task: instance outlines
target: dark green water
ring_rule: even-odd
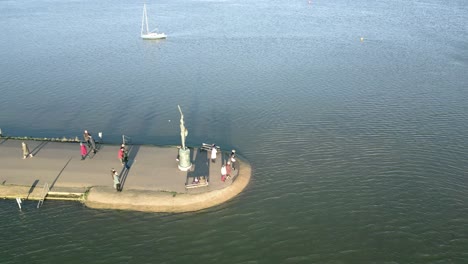
[[[131,136],[133,143],[158,144],[179,144],[178,103],[183,107],[188,134],[187,145],[215,142],[226,150],[234,148],[253,164],[254,172],[252,181],[245,193],[221,206],[191,214],[163,214],[91,210],[77,203],[46,201],[42,208],[36,209],[36,203],[26,201],[21,213],[13,200],[0,201],[0,263],[468,263],[468,103],[468,3],[464,1],[427,0],[423,1],[309,1],[199,1],[189,0],[148,2],[149,23],[168,34],[168,39],[160,42],[143,41],[139,38],[142,3],[135,1],[0,1],[0,126],[4,134],[56,137],[81,135],[82,130],[103,131],[106,141],[117,142],[122,134]]]

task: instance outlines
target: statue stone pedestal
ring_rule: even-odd
[[[179,163],[178,168],[182,171],[188,171],[191,167],[192,165],[190,159],[190,149],[188,148],[184,149],[180,148],[179,151]]]

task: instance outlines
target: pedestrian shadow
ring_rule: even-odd
[[[226,164],[230,157],[229,158],[230,154],[229,153],[221,151],[221,160],[222,164],[221,162],[222,165]]]
[[[48,144],[48,141],[43,141],[30,152],[32,154],[35,156],[36,156],[39,151],[47,144]]]
[[[91,159],[90,154],[91,150],[90,152],[87,148],[86,152],[87,150],[86,154],[82,160],[86,160],[87,158]]]
[[[196,151],[196,149],[193,149],[195,150],[191,152],[192,168],[195,168],[194,169],[187,172],[186,181],[186,185],[188,184],[192,184],[194,178],[197,177],[200,179],[200,177],[205,177],[208,182],[209,182],[209,178],[210,160],[208,156],[206,151]],[[195,155],[195,158],[192,157]]]
[[[240,162],[237,160],[238,158],[236,157],[237,162],[231,162],[231,171],[230,178],[233,183],[235,179],[236,179],[239,174],[241,165],[240,166]],[[231,159],[230,154],[228,154],[226,158],[228,162]]]
[[[27,201],[29,197],[32,192],[33,192],[39,181],[37,178],[33,183],[28,192],[28,194],[26,198]]]
[[[121,185],[120,189],[123,190],[125,183],[126,180],[128,176],[129,172],[135,161],[135,159],[139,151],[140,147],[140,145],[131,145],[129,149],[128,150],[128,160],[123,167],[120,174],[120,181]]]
[[[95,141],[96,150],[98,153],[101,149],[103,144],[101,142],[97,141]]]
[[[7,141],[9,139],[3,139],[0,141],[0,145]]]

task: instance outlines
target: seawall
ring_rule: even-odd
[[[228,153],[221,151],[215,162],[211,162],[206,151],[198,148],[191,148],[192,169],[187,172],[180,171],[176,159],[177,147],[137,145],[127,145],[130,159],[127,166],[122,166],[116,156],[120,145],[99,144],[97,154],[90,153],[84,160],[81,159],[79,143],[40,141],[25,141],[34,155],[30,158],[22,159],[21,144],[23,140],[9,139],[2,139],[0,147],[0,158],[3,164],[0,168],[0,198],[14,199],[18,197],[27,200],[42,200],[46,194],[45,200],[73,200],[82,202],[90,208],[130,210],[156,212],[182,212],[197,211],[218,205],[235,197],[247,187],[252,175],[251,165],[245,160],[238,157],[236,164],[237,170],[233,170],[231,179],[222,182],[220,175],[220,168],[228,159]],[[123,191],[117,192],[113,187],[113,182],[110,170],[114,167],[120,174]],[[209,185],[190,189],[186,188],[196,176],[208,179]]]

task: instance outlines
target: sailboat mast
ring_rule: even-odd
[[[147,12],[146,3],[144,3],[143,14],[142,13],[141,33],[141,38],[150,40],[157,39],[164,39],[168,36],[166,34],[162,33],[158,33],[157,29],[155,29],[152,31],[150,31],[148,21],[148,17]]]
[[[146,5],[145,8],[145,13],[146,27],[146,31],[148,35],[150,33],[148,23],[148,18],[146,9]]]
[[[144,26],[145,18],[146,8],[146,4],[144,4],[143,14],[142,16],[141,31],[141,35],[143,35]]]

